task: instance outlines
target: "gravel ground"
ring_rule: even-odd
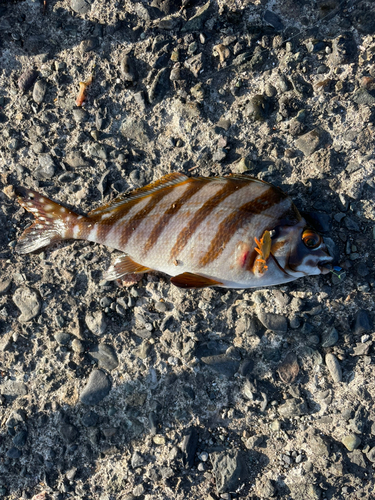
[[[375,493],[374,325],[375,321],[375,21],[373,0],[299,0],[170,0],[136,1],[46,0],[46,6],[35,0],[16,2],[0,0],[0,497],[6,499],[164,499],[374,499]],[[131,284],[103,282],[102,274],[114,256],[107,248],[85,242],[62,243],[35,255],[18,256],[14,251],[16,239],[32,218],[12,199],[12,186],[25,185],[84,213],[125,191],[139,187],[172,171],[208,176],[247,171],[283,188],[323,233],[342,271],[265,289],[237,291],[218,289],[179,291],[164,275],[150,274]],[[75,106],[80,82],[92,78],[83,107]]]

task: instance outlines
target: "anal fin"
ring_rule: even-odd
[[[171,282],[176,286],[180,288],[200,288],[214,286],[220,286],[224,284],[211,278],[206,277],[198,275],[193,273],[186,272],[179,275],[175,276],[171,278]]]
[[[151,270],[151,269],[135,262],[128,255],[122,255],[117,257],[106,272],[104,273],[103,278],[108,281],[112,281],[120,278],[125,275],[130,274],[136,274],[146,272]]]

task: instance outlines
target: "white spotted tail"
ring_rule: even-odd
[[[77,214],[30,189],[22,187],[18,187],[15,191],[21,206],[33,214],[36,220],[33,224],[24,231],[21,239],[17,242],[16,251],[21,254],[24,254],[35,251],[57,241],[65,239],[73,238],[74,228],[79,226],[83,217]]]

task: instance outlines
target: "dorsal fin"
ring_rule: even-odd
[[[128,193],[121,195],[108,203],[97,208],[89,212],[88,216],[95,216],[99,214],[107,213],[129,202],[152,194],[162,189],[173,186],[185,181],[190,178],[184,174],[178,172],[174,172],[164,176],[160,179],[140,188]]]

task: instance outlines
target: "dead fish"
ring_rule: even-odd
[[[114,280],[131,273],[141,273],[154,270],[170,275],[172,283],[181,288],[197,288],[215,285],[226,288],[246,288],[275,285],[292,281],[301,277],[329,272],[329,264],[332,260],[321,236],[310,227],[287,195],[277,187],[246,175],[207,178],[203,177],[190,178],[181,173],[171,173],[157,181],[118,198],[82,216],[27,188],[15,188],[20,205],[34,215],[36,220],[21,236],[15,250],[21,254],[32,252],[53,242],[68,239],[81,239],[103,244],[124,252],[113,263],[105,274],[104,279]]]

